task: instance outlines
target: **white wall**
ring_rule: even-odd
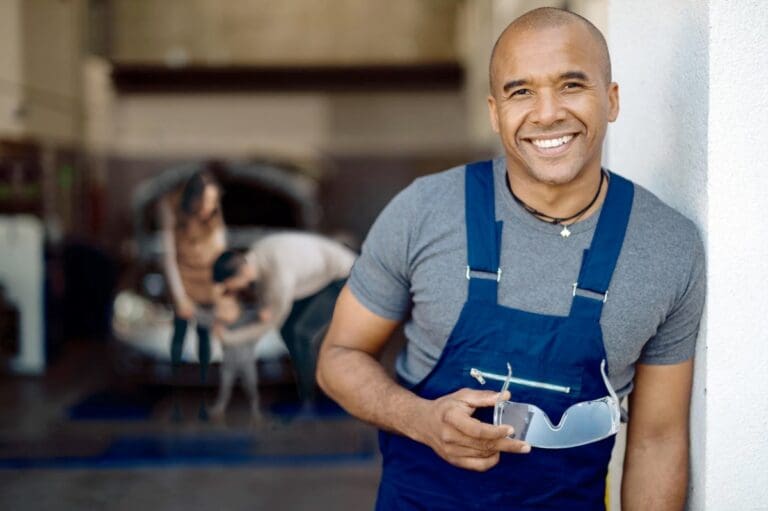
[[[609,6],[609,38],[615,77],[621,88],[621,115],[609,134],[607,149],[609,166],[643,184],[698,224],[708,251],[708,302],[697,349],[692,409],[692,445],[689,508],[695,510],[768,509],[768,418],[768,337],[762,319],[768,310],[768,227],[763,219],[768,208],[768,174],[765,170],[768,159],[768,100],[766,96],[768,73],[768,10],[762,1],[688,0],[647,0],[639,10],[636,3],[612,0]]]
[[[0,280],[10,301],[16,305],[20,312],[20,354],[11,360],[12,368],[18,372],[30,374],[41,374],[45,366],[44,335],[43,270],[43,229],[40,221],[30,216],[0,216]]]
[[[614,79],[620,86],[620,116],[610,128],[606,148],[608,166],[648,188],[662,199],[696,222],[705,239],[707,235],[707,195],[708,43],[708,3],[698,0],[648,0],[640,10],[634,3],[613,0],[609,4],[607,36],[612,59]],[[706,385],[707,363],[706,337],[702,331],[697,347],[691,420],[691,509],[705,509],[705,488],[702,483],[706,469]]]
[[[710,92],[709,96],[708,193],[709,313],[707,323],[707,347],[706,472],[704,476],[708,509],[768,510],[768,334],[764,319],[768,311],[768,226],[764,219],[768,210],[768,36],[768,5],[762,0],[710,0]]]

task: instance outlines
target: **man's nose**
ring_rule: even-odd
[[[552,91],[542,90],[537,96],[532,111],[529,116],[529,120],[534,123],[545,126],[549,126],[565,119],[565,111],[558,95]]]

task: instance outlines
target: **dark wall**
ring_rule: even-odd
[[[318,197],[323,214],[319,225],[322,232],[329,233],[346,232],[361,241],[378,214],[393,196],[417,177],[446,169],[464,162],[480,158],[477,154],[458,153],[449,155],[421,156],[373,155],[345,156],[329,156],[321,175]],[[178,159],[145,159],[111,158],[108,163],[107,179],[105,185],[105,201],[104,238],[105,244],[118,253],[123,242],[132,236],[131,199],[133,191],[140,182],[173,167],[191,161]]]

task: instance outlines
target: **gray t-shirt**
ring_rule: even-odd
[[[372,226],[347,284],[355,296],[367,309],[387,319],[404,320],[407,343],[395,364],[399,376],[414,384],[425,377],[438,360],[467,297],[468,282],[465,276],[467,261],[464,187],[464,166],[417,179],[390,202]],[[705,260],[703,246],[695,225],[637,184],[626,236],[600,320],[612,383],[622,396],[630,391],[636,362],[647,364],[674,364],[692,358],[705,296]],[[599,212],[569,227],[572,233],[567,239],[560,236],[561,228],[533,218],[512,197],[505,185],[505,159],[494,160],[495,203],[496,219],[503,221],[501,265],[502,273],[498,294],[500,305],[540,314],[567,316],[570,310],[573,283],[577,280],[583,252],[590,245],[599,216]]]

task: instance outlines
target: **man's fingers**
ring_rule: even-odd
[[[523,441],[508,438],[514,431],[514,427],[507,425],[497,426],[485,423],[468,415],[469,409],[454,408],[445,415],[445,422],[455,430],[453,434],[448,435],[443,440],[456,446],[460,446],[484,453],[488,453],[501,451],[513,453],[525,453],[530,452],[530,446]]]
[[[448,461],[455,465],[466,469],[483,472],[489,470],[499,463],[500,459],[500,454],[498,451],[487,455],[486,454],[476,455],[472,454],[470,448],[465,451],[456,451]],[[504,441],[504,445],[501,451],[522,454],[530,452],[530,446],[524,442],[508,439]],[[467,452],[467,455],[462,455],[458,452]]]
[[[514,429],[510,426],[496,426],[482,422],[470,416],[467,412],[471,413],[471,410],[463,410],[456,408],[451,410],[447,413],[445,418],[447,422],[462,434],[472,439],[478,440],[493,441],[501,439],[511,434]]]
[[[509,439],[505,439],[499,441],[488,449],[479,449],[474,447],[462,445],[446,445],[444,448],[444,455],[452,459],[465,458],[492,458],[496,456],[501,452],[513,454],[526,454],[530,452],[531,448],[529,444],[518,440]]]
[[[499,392],[487,391],[468,389],[465,388],[460,390],[453,394],[455,398],[465,403],[474,408],[489,407],[494,406],[499,399]],[[503,401],[509,399],[509,391],[500,397]]]
[[[531,450],[531,446],[525,442],[508,438],[505,438],[497,442],[497,447],[499,451],[510,453],[521,454],[528,454]]]
[[[450,445],[445,447],[445,454],[452,458],[486,458],[494,456],[498,454],[499,450],[484,450],[462,445]]]
[[[435,443],[431,444],[439,455],[454,465],[471,470],[486,471],[498,463],[500,452],[513,453],[530,453],[530,446],[523,442],[507,438],[515,430],[509,425],[496,426],[482,422],[472,416],[476,408],[494,405],[500,396],[495,392],[464,389],[439,400],[442,411],[435,414],[441,425],[435,432]]]

